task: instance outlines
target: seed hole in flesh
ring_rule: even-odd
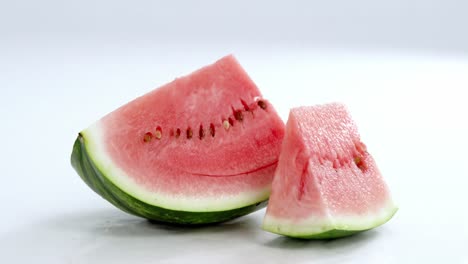
[[[193,135],[193,132],[191,128],[189,126],[186,131],[186,133],[187,139],[191,139]]]
[[[153,134],[150,132],[148,132],[144,134],[143,140],[145,143],[150,142],[153,137]]]
[[[234,116],[236,120],[241,121],[243,121],[243,114],[241,110],[238,110],[234,112]]]
[[[181,134],[181,131],[178,127],[175,133],[175,137],[178,138],[179,138]]]
[[[228,119],[230,126],[233,126],[234,125],[234,121],[230,116]]]
[[[244,107],[245,112],[246,111],[250,111],[250,108],[245,101],[241,99],[241,102]]]
[[[209,128],[211,136],[214,137],[215,135],[215,128],[213,123],[210,124],[210,130]]]
[[[224,120],[223,123],[223,127],[226,129],[224,130],[228,130],[230,127],[230,122],[228,120]]]
[[[162,135],[162,130],[160,126],[159,125],[156,129],[155,134],[155,138],[157,139],[161,139]]]
[[[265,110],[267,108],[267,104],[262,100],[259,100],[257,103],[259,107]]]
[[[338,159],[334,159],[333,162],[333,167],[335,170],[340,167],[340,163]]]
[[[199,132],[199,138],[202,139],[205,137],[205,132],[202,125],[200,125]]]

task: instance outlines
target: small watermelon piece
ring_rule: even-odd
[[[263,224],[263,229],[275,233],[293,237],[309,239],[325,239],[346,236],[376,227],[385,223],[394,215],[397,209],[392,200],[389,190],[382,177],[373,158],[362,143],[356,126],[344,105],[335,103],[324,105],[291,109],[286,126],[286,133],[283,143],[278,165],[274,178],[271,195]]]
[[[213,64],[200,69],[187,76],[179,78],[130,102],[107,115],[80,133],[74,145],[71,160],[73,166],[84,181],[97,193],[123,211],[152,220],[180,224],[202,224],[220,222],[244,215],[264,207],[271,191],[271,184],[278,159],[284,132],[284,124],[271,104],[263,98],[259,90],[233,56],[227,56]]]

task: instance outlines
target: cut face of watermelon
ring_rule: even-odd
[[[284,125],[271,104],[263,98],[259,90],[232,56],[228,56],[187,76],[179,78],[125,105],[104,117],[87,129],[80,132],[72,154],[72,164],[83,179],[92,189],[118,207],[130,213],[158,221],[178,223],[206,223],[223,221],[262,208],[270,193],[272,177],[275,170],[284,133]]]
[[[320,106],[295,108],[291,110],[286,127],[286,134],[282,145],[282,149],[273,182],[272,192],[263,225],[264,229],[271,232],[299,238],[332,238],[345,236],[381,225],[390,219],[397,210],[392,200],[388,189],[378,169],[374,160],[361,141],[357,128],[344,106],[336,103]]]

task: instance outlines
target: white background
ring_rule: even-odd
[[[468,263],[467,163],[468,133],[467,112],[468,66],[467,1],[370,1],[257,1],[253,4],[249,1],[132,1],[0,1],[0,173],[2,189],[0,193],[0,263],[205,263]],[[78,132],[106,113],[164,83],[228,54],[233,52],[284,119],[290,107],[337,101],[347,103],[358,124],[364,141],[376,159],[401,209],[390,222],[380,228],[351,237],[332,241],[309,241],[292,240],[260,230],[263,211],[215,227],[183,228],[155,225],[119,211],[91,191],[71,168],[69,160],[73,142]]]

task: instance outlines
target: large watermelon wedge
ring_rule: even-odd
[[[293,237],[313,239],[322,239],[340,237],[349,235],[376,227],[386,222],[393,216],[397,209],[392,200],[389,190],[382,177],[373,158],[362,143],[356,126],[343,104],[332,104],[310,107],[303,107],[292,109],[286,126],[286,133],[272,187],[272,192],[263,225],[264,229],[271,232]]]
[[[264,207],[270,193],[273,174],[276,167],[284,131],[284,125],[272,106],[264,99],[256,86],[232,56],[227,56],[213,64],[178,79],[132,101],[107,115],[88,128],[80,132],[73,149],[71,160],[73,166],[84,181],[97,193],[119,208],[129,213],[153,220],[181,224],[203,224],[224,221],[243,215]]]

